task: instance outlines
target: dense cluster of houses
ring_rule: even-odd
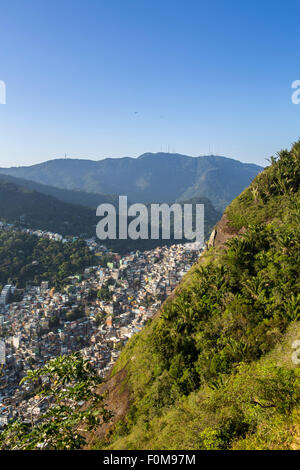
[[[38,419],[43,410],[39,403],[39,399],[31,385],[19,386],[19,382],[26,374],[28,370],[40,367],[51,358],[76,351],[81,351],[82,355],[89,360],[101,376],[105,376],[116,360],[122,347],[131,336],[140,330],[159,308],[164,300],[172,291],[202,252],[194,250],[190,245],[174,245],[170,247],[160,247],[144,252],[134,252],[126,256],[113,255],[105,267],[94,266],[86,269],[82,274],[70,277],[62,293],[58,292],[47,282],[43,282],[38,286],[27,286],[23,293],[21,302],[7,303],[7,297],[0,307],[0,338],[5,344],[5,361],[0,378],[0,427],[5,426],[10,419],[18,415],[25,419]],[[87,240],[87,244],[93,249],[95,241]]]

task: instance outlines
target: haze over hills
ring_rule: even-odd
[[[78,190],[73,190],[63,189],[58,187],[41,184],[31,180],[16,177],[5,174],[0,174],[0,179],[10,182],[18,186],[50,196],[54,197],[59,200],[66,203],[84,206],[90,208],[95,209],[99,204],[106,203],[110,203],[114,205],[118,204],[118,195],[109,195],[98,193],[90,193]]]
[[[178,154],[160,153],[146,153],[137,158],[108,158],[98,161],[78,159],[57,159],[26,167],[1,168],[0,173],[30,180],[42,184],[70,190],[81,190],[89,193],[116,194],[127,195],[132,202],[171,202],[189,199],[200,196],[206,197],[210,200],[217,210],[223,210],[252,180],[263,168],[254,164],[243,163],[230,158],[219,156],[212,156],[192,157]]]
[[[118,215],[118,202],[116,197],[97,194],[91,194],[78,191],[64,190],[35,183],[31,181],[4,175],[0,175],[0,220],[10,223],[19,224],[28,228],[45,230],[59,233],[63,235],[89,237],[96,236],[96,225],[100,219],[96,214],[95,207],[104,202],[110,202],[114,204]],[[104,240],[106,246],[120,252],[126,252],[139,249],[143,250],[170,243],[179,243],[181,240],[174,240],[171,232],[171,240],[167,241],[162,239],[158,240]],[[184,203],[205,204],[205,221],[204,225],[205,237],[209,235],[210,231],[221,215],[213,206],[207,198],[203,197],[181,202]],[[88,207],[82,205],[69,203],[59,199],[72,200],[72,195],[77,201],[82,197]],[[40,188],[39,192],[32,188]],[[54,193],[57,197],[50,195]]]
[[[0,220],[12,223],[18,223],[22,218],[22,224],[31,228],[57,232],[63,235],[73,235],[77,236],[83,233],[89,236],[94,235],[97,219],[95,215],[95,211],[89,208],[73,204],[63,202],[53,197],[19,185],[14,182],[6,180],[3,176],[0,179]]]

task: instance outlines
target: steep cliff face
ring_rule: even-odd
[[[279,155],[226,210],[211,236],[207,250],[159,312],[143,330],[129,341],[105,385],[110,406],[116,413],[113,424],[90,437],[90,448],[133,449],[274,449],[299,448],[300,404],[300,367],[292,358],[293,350],[291,345],[300,338],[300,297],[299,293],[300,237],[300,201],[299,194],[300,172],[300,141],[289,151],[282,151]]]
[[[224,248],[227,241],[232,238],[245,232],[245,227],[240,228],[242,229],[236,230],[231,227],[227,216],[225,212],[222,217],[216,226],[213,230],[208,241],[207,246],[209,248],[216,247],[220,247]]]

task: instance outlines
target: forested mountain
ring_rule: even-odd
[[[131,339],[121,354],[105,386],[110,407],[115,413],[114,424],[100,427],[97,433],[90,436],[90,448],[107,449],[300,449],[300,370],[293,358],[292,342],[300,339],[300,295],[299,291],[300,253],[300,141],[289,151],[282,151],[242,194],[229,205],[211,237],[209,247],[178,288],[144,330]]]
[[[51,196],[17,185],[13,182],[0,178],[0,220],[12,223],[19,223],[21,219],[22,225],[32,228],[57,232],[63,235],[73,235],[77,236],[81,234],[88,236],[94,236],[97,219],[95,214],[95,210],[77,205],[65,203]]]
[[[56,232],[63,235],[89,237],[96,236],[96,225],[100,218],[96,216],[96,210],[78,205],[63,202],[54,197],[41,193],[27,187],[15,184],[22,180],[5,176],[0,176],[0,220],[10,223],[16,223],[26,227]],[[121,253],[137,250],[142,250],[154,248],[155,246],[182,242],[179,240],[173,240],[172,231],[170,240],[109,240],[102,241],[110,248]],[[220,213],[215,209],[207,198],[196,198],[184,203],[204,204],[205,208],[205,235],[207,237],[212,227],[220,219]],[[114,203],[118,214],[118,202],[114,201],[109,201]],[[117,230],[118,228],[118,218],[117,220]],[[71,194],[75,192],[70,191]]]
[[[18,186],[50,196],[54,197],[59,200],[66,203],[84,206],[90,208],[95,209],[99,204],[106,203],[110,203],[116,205],[118,202],[118,196],[114,195],[109,195],[93,193],[88,193],[83,191],[63,189],[58,187],[41,184],[34,181],[24,179],[4,174],[0,174],[0,182],[1,184],[1,179],[14,184]]]
[[[129,200],[133,202],[170,202],[190,199],[194,197],[207,197],[217,210],[223,210],[251,181],[262,169],[259,165],[242,163],[236,160],[219,156],[211,156],[193,157],[177,154],[159,153],[155,154],[147,153],[137,158],[109,158],[97,161],[78,159],[58,159],[27,167],[1,168],[0,173],[30,180],[43,184],[71,190],[79,190],[91,193],[99,193],[106,195],[127,195]],[[77,197],[72,202],[81,203]],[[60,198],[58,194],[50,194]],[[87,197],[82,195],[83,200]]]

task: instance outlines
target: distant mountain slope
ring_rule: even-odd
[[[31,180],[47,185],[73,190],[80,190],[92,193],[115,194],[127,195],[132,202],[172,202],[176,200],[184,200],[196,197],[206,197],[210,200],[217,210],[223,210],[225,206],[241,192],[263,168],[254,164],[246,164],[226,157],[216,156],[191,157],[179,154],[151,153],[146,153],[137,158],[109,158],[99,161],[75,159],[58,159],[27,167],[1,168],[0,173]]]
[[[72,204],[76,204],[95,209],[99,204],[106,203],[110,203],[114,204],[114,205],[118,203],[118,195],[109,195],[93,193],[88,193],[83,191],[75,190],[70,190],[42,184],[33,181],[4,174],[0,174],[0,179],[4,179],[24,188],[36,191],[40,193],[52,196],[61,201]]]
[[[94,210],[81,206],[62,202],[53,197],[38,192],[15,184],[0,177],[0,219],[12,223],[19,222],[21,218],[23,224],[32,228],[37,228],[57,232],[63,235],[79,235],[84,233],[90,236],[95,234],[95,228],[97,220]]]
[[[52,196],[28,188],[35,187],[56,193],[56,189],[17,178],[4,175],[0,175],[0,220],[12,223],[20,223],[25,226],[59,233],[63,235],[78,236],[96,236],[96,225],[99,220],[94,209],[74,204],[63,202]],[[174,241],[171,230],[171,240],[105,240],[104,244],[116,251],[123,252],[138,250],[150,249],[156,246],[181,242],[180,240]],[[204,227],[206,238],[215,223],[219,220],[221,214],[215,209],[207,198],[197,198],[184,203],[205,204],[205,223]],[[78,201],[83,194],[86,202],[94,203],[115,202],[116,211],[118,212],[118,202],[108,196],[84,193],[57,189],[58,193],[63,197],[72,197],[72,193],[78,195]],[[23,182],[26,187],[16,183]]]

